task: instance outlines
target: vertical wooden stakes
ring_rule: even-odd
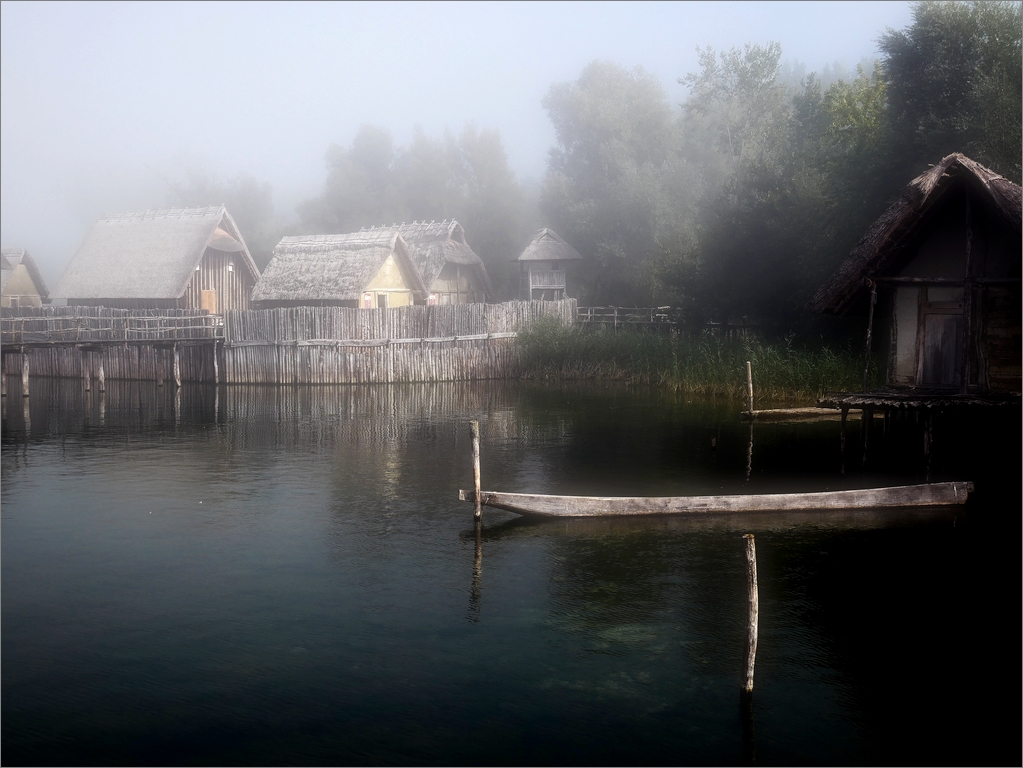
[[[173,350],[173,374],[176,388],[181,388],[180,353],[178,345],[175,343]]]
[[[758,637],[758,615],[759,611],[756,556],[755,543],[753,534],[743,535],[746,545],[745,549],[747,570],[748,606],[745,667],[742,692],[747,695],[752,694],[754,685],[754,669]]]
[[[472,450],[474,485],[474,520],[481,521],[482,510],[481,497],[481,485],[479,433],[479,424],[478,420],[472,420],[470,424],[472,444]]]

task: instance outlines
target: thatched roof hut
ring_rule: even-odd
[[[566,268],[571,262],[581,260],[582,256],[577,251],[555,232],[548,228],[542,228],[535,233],[532,239],[517,259],[520,265],[520,292],[523,298],[560,299],[567,295],[567,281]]]
[[[531,241],[517,258],[518,262],[564,262],[582,259],[581,255],[552,229],[548,228],[542,228],[535,233]]]
[[[370,228],[371,232],[393,232],[401,235],[408,247],[409,254],[425,285],[428,295],[432,295],[434,302],[440,304],[463,303],[482,303],[494,297],[494,290],[483,262],[467,243],[463,226],[453,219],[439,222],[419,222]]]
[[[58,283],[53,296],[67,299],[69,304],[131,308],[205,308],[213,312],[247,308],[251,288],[260,274],[234,221],[224,206],[199,208],[160,210],[102,216],[91,228]]]
[[[263,307],[278,306],[399,306],[425,301],[426,291],[419,274],[410,258],[408,246],[397,232],[390,230],[371,230],[341,235],[317,235],[284,237],[276,247],[273,256],[253,290],[252,301]]]
[[[38,307],[49,302],[48,290],[34,261],[25,249],[15,248],[4,248],[0,254],[0,303],[3,307],[20,306],[33,306]]]
[[[870,227],[849,256],[811,300],[810,307],[822,313],[847,314],[860,310],[869,312],[868,328],[876,318],[881,332],[887,324],[889,353],[887,385],[898,387],[956,389],[962,392],[1019,391],[1021,370],[1021,187],[957,152],[911,181],[894,204]]]
[[[973,199],[1019,234],[1021,226],[1021,187],[960,153],[953,153],[909,183],[899,197],[867,231],[847,258],[817,292],[809,304],[812,310],[824,313],[845,314],[858,306],[862,306],[869,295],[864,282],[872,276],[883,276],[897,272],[917,255],[917,250],[922,241],[931,231],[938,217],[946,215],[943,205],[957,192],[969,188]]]

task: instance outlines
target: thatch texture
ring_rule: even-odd
[[[577,251],[552,230],[548,228],[544,228],[537,231],[531,241],[516,260],[522,262],[553,262],[575,260],[583,258]]]
[[[909,183],[900,196],[867,231],[845,261],[819,290],[809,304],[809,308],[819,312],[840,314],[846,312],[855,302],[868,277],[893,275],[914,257],[914,250],[910,247],[935,205],[954,189],[964,185],[987,203],[1018,231],[1021,227],[1021,187],[960,153],[953,153]]]
[[[426,291],[419,274],[409,257],[409,249],[397,231],[380,229],[340,235],[319,235],[284,237],[276,247],[273,256],[253,290],[252,301],[292,302],[303,301],[329,302],[360,301],[363,292],[380,270],[389,256],[393,254],[411,281],[410,291],[422,297]]]
[[[203,208],[161,210],[102,216],[92,227],[62,276],[54,292],[55,297],[81,299],[149,299],[172,300],[181,297],[208,247],[239,253],[254,281],[260,274],[237,227],[223,205]]]
[[[24,265],[30,276],[40,297],[44,300],[48,299],[49,293],[34,261],[25,249],[15,248],[4,248],[0,254],[0,294],[6,290],[9,279],[19,265]]]
[[[371,228],[369,232],[393,232],[401,235],[408,247],[409,254],[429,292],[446,264],[450,263],[465,267],[475,274],[478,283],[489,298],[494,298],[494,290],[483,262],[466,242],[464,229],[456,220],[444,220],[440,222],[420,222]]]

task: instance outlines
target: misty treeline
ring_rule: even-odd
[[[672,104],[658,81],[645,71],[596,60],[575,81],[553,84],[542,101],[557,134],[539,191],[525,190],[510,170],[499,132],[470,126],[434,139],[418,129],[409,145],[397,148],[387,130],[364,125],[349,147],[331,146],[326,155],[327,177],[323,192],[298,206],[299,223],[286,225],[274,214],[270,187],[246,175],[221,184],[197,173],[175,187],[176,203],[195,205],[225,202],[240,226],[259,265],[265,264],[281,234],[347,232],[374,225],[455,218],[465,226],[468,242],[484,260],[502,299],[514,296],[513,261],[538,226],[551,226],[586,257],[572,290],[582,304],[682,307],[695,318],[746,318],[793,327],[807,321],[805,302],[910,179],[951,152],[961,151],[1018,183],[1021,177],[1021,4],[1017,2],[923,2],[915,6],[913,23],[905,30],[884,32],[879,38],[880,60],[830,84],[811,73],[794,85],[782,66],[779,44],[749,45],[725,51],[699,49],[699,69],[678,79],[690,92],[683,104]]]

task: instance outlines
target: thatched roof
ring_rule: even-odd
[[[255,280],[259,278],[259,272],[236,225],[224,206],[161,210],[102,216],[92,227],[59,281],[54,295],[61,298],[92,299],[175,299],[183,294],[207,247],[240,254],[240,259]]]
[[[273,256],[253,290],[251,301],[359,301],[366,287],[378,273],[389,256],[394,255],[412,282],[412,291],[422,296],[427,292],[410,258],[407,244],[396,231],[372,230],[348,234],[284,237],[275,248]]]
[[[437,222],[420,222],[371,228],[369,232],[394,232],[400,234],[408,246],[409,254],[421,276],[425,286],[429,290],[445,265],[451,263],[466,267],[475,272],[478,281],[488,296],[493,297],[494,293],[489,276],[481,259],[466,242],[464,228],[454,219]]]
[[[581,255],[555,232],[547,227],[537,231],[531,241],[518,257],[516,261],[564,261],[582,259]]]
[[[820,312],[842,314],[851,307],[864,285],[864,280],[873,275],[892,273],[902,268],[916,253],[909,247],[919,235],[920,225],[926,221],[928,212],[951,191],[965,184],[974,194],[990,203],[992,208],[1017,230],[1021,230],[1021,187],[959,153],[954,153],[910,182],[900,196],[868,230],[847,258],[811,300],[808,308]]]
[[[41,298],[48,299],[48,290],[34,261],[25,249],[13,248],[6,248],[0,251],[0,293],[5,289],[9,278],[19,264],[24,264]]]

